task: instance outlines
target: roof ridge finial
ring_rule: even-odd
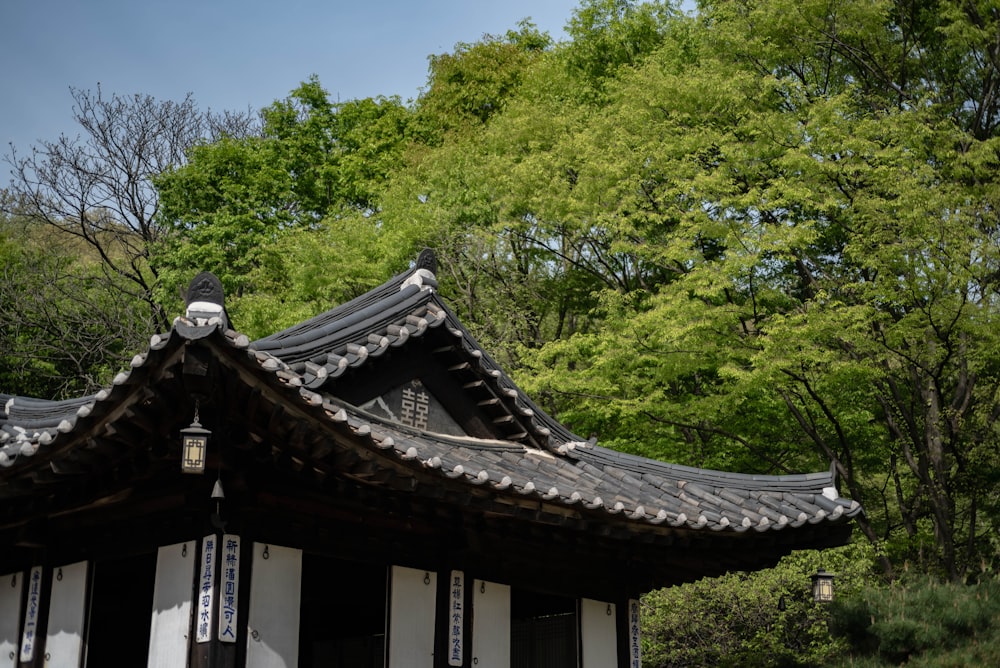
[[[225,311],[224,296],[224,290],[220,279],[209,271],[202,271],[190,282],[185,298],[186,310],[185,314],[188,319],[197,322],[202,319],[206,325],[214,318],[218,318],[224,327],[228,327],[228,317]]]
[[[414,285],[418,286],[421,290],[427,290],[434,291],[437,287],[436,270],[437,272],[437,262],[435,254],[433,250],[429,248],[425,248],[421,252],[414,267],[407,278],[403,282],[399,289],[405,289],[407,286]]]
[[[419,255],[416,262],[416,268],[421,269],[425,269],[436,275],[438,266],[435,252],[430,248],[424,248]]]

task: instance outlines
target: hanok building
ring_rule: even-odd
[[[640,665],[637,597],[644,591],[730,571],[766,568],[794,549],[842,545],[860,506],[838,495],[832,473],[779,476],[740,475],[675,465],[613,451],[575,435],[532,402],[471,336],[437,293],[433,255],[424,253],[416,266],[357,299],[254,343],[229,327],[217,278],[203,274],[192,283],[187,313],[98,394],[64,402],[0,396],[0,666],[469,667],[630,667]]]

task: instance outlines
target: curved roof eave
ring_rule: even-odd
[[[48,400],[18,396],[2,395],[4,402],[0,410],[0,480],[7,469],[40,466],[56,458],[76,440],[120,417],[130,405],[143,397],[142,389],[155,369],[164,367],[181,354],[186,343],[210,337],[217,332],[235,349],[245,349],[249,344],[249,338],[236,331],[222,328],[221,323],[199,323],[177,318],[170,332],[152,335],[148,349],[132,358],[128,369],[117,374],[109,386],[92,395],[66,400]],[[35,459],[43,445],[46,449]]]
[[[618,516],[633,524],[719,532],[777,531],[828,522],[842,524],[863,511],[858,503],[838,496],[831,472],[786,476],[762,476],[728,473],[669,464],[610,450],[582,441],[537,408],[480,347],[429,285],[434,274],[421,267],[402,274],[373,292],[375,298],[352,302],[331,311],[343,319],[358,314],[348,330],[359,335],[378,313],[414,326],[409,336],[422,336],[428,328],[445,326],[498,389],[540,420],[538,429],[554,429],[551,450],[539,450],[518,442],[453,437],[417,430],[383,420],[319,392],[316,371],[300,361],[285,362],[279,341],[294,341],[292,348],[308,345],[309,331],[324,330],[322,338],[337,334],[337,327],[331,318],[312,321],[251,344],[246,336],[225,327],[224,322],[177,319],[170,333],[152,337],[148,351],[133,358],[129,370],[118,375],[110,387],[90,397],[58,402],[7,396],[0,418],[0,476],[52,461],[93,430],[121,417],[132,402],[138,401],[146,384],[157,382],[155,372],[180,356],[187,343],[205,344],[253,377],[285,392],[281,396],[312,416],[316,425],[346,433],[363,447],[414,475],[488,489],[498,498],[547,504],[599,516]],[[414,316],[414,304],[432,314],[433,320]]]
[[[279,383],[298,390],[301,406],[332,427],[347,430],[370,450],[421,475],[437,476],[477,487],[487,487],[498,495],[556,504],[564,507],[599,512],[654,526],[734,532],[779,530],[824,522],[842,523],[862,512],[859,503],[838,496],[831,472],[775,476],[730,473],[669,464],[613,451],[583,442],[567,442],[555,451],[538,450],[517,442],[458,437],[428,432],[390,422],[304,386],[303,377],[278,359],[259,351],[250,353],[270,373],[280,374]]]

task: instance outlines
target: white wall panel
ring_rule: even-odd
[[[391,570],[390,593],[389,650],[388,668],[433,668],[433,660],[436,602],[436,573],[397,566],[392,566]]]
[[[0,668],[14,668],[17,664],[17,657],[19,649],[19,630],[22,610],[21,598],[25,576],[24,571],[0,576]]]
[[[149,652],[147,667],[152,668],[174,668],[186,666],[188,654],[195,566],[197,559],[197,545],[194,541],[159,547],[157,554],[151,619]]]
[[[616,606],[610,603],[581,598],[582,668],[617,668],[618,664],[616,610]]]
[[[45,647],[45,656],[44,665],[62,668],[67,668],[80,665],[82,657],[88,571],[88,561],[53,568],[51,576],[51,589]],[[132,583],[123,583],[124,587]]]
[[[247,668],[294,668],[298,666],[298,649],[301,594],[302,555],[301,550],[265,544],[255,543],[253,547],[253,556],[248,618],[248,633]]]
[[[478,668],[509,668],[511,659],[511,621],[510,586],[475,579],[473,585],[473,609],[472,650],[473,664]]]

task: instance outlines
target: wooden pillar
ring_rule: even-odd
[[[0,576],[0,668],[14,668],[17,664],[19,649],[19,634],[21,621],[22,605],[22,594],[25,576],[24,571]]]
[[[302,554],[300,550],[255,542],[253,546],[253,555],[247,628],[248,634],[246,668],[294,668],[298,666],[298,650],[301,595]]]
[[[473,587],[472,662],[476,668],[510,668],[511,656],[511,617],[510,586],[481,580],[474,580]]]
[[[44,647],[44,665],[63,667],[80,666],[83,654],[83,642],[84,624],[87,601],[88,562],[84,561],[68,565],[52,568],[47,629]],[[130,583],[123,583],[125,587]]]
[[[390,572],[388,647],[388,668],[434,668],[434,652],[437,593],[436,572],[393,566]]]
[[[149,650],[147,668],[173,668],[186,665],[191,643],[191,617],[195,568],[198,553],[196,540],[158,548],[157,554],[151,617]]]
[[[613,603],[584,599],[580,599],[580,625],[582,656],[581,668],[618,668],[619,662],[618,641],[617,606]]]

